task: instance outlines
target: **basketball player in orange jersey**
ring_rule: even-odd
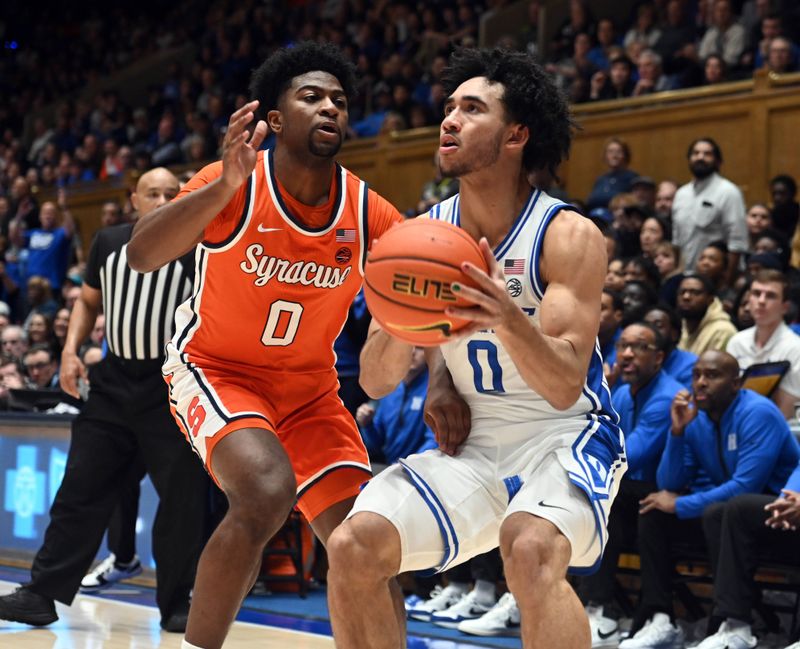
[[[442,362],[433,365],[427,406],[439,406],[447,384],[466,401],[470,414],[468,435],[463,437],[462,408],[433,419],[441,448],[412,455],[377,475],[360,493],[348,518],[329,540],[329,597],[334,635],[339,649],[401,649],[406,624],[393,598],[394,576],[410,570],[443,570],[500,546],[510,593],[481,619],[491,633],[521,633],[525,649],[588,649],[591,645],[590,619],[566,579],[568,568],[581,573],[597,570],[607,537],[605,522],[626,465],[624,441],[603,374],[597,335],[606,258],[604,238],[592,222],[529,183],[530,173],[543,168],[552,172],[569,151],[572,124],[566,102],[544,70],[525,54],[496,50],[463,50],[454,54],[443,79],[448,95],[440,131],[440,165],[443,175],[460,178],[459,194],[430,209],[426,217],[458,225],[480,243],[488,273],[465,261],[460,266],[478,287],[455,283],[451,287],[473,306],[447,309],[448,314],[472,321],[461,337],[440,346]],[[399,380],[407,369],[412,348],[375,326],[361,354],[361,384],[375,398]]]
[[[323,543],[348,512],[362,483],[370,477],[368,457],[354,422],[338,398],[333,346],[361,284],[368,244],[402,219],[398,211],[335,161],[347,125],[348,101],[354,86],[353,68],[334,46],[306,43],[274,53],[253,75],[250,92],[257,98],[232,114],[224,140],[222,160],[202,169],[171,202],[138,224],[127,255],[133,269],[154,269],[196,246],[196,279],[194,293],[176,312],[176,334],[168,345],[164,373],[174,414],[187,439],[228,498],[229,510],[204,549],[197,573],[183,648],[219,649],[243,599],[257,578],[263,547],[284,522],[295,501]],[[269,127],[277,137],[274,151],[258,152]],[[247,129],[259,104],[266,114],[250,134]]]

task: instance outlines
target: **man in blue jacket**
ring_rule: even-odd
[[[376,411],[370,403],[365,403],[358,409],[356,419],[375,471],[375,463],[391,464],[412,454],[437,447],[433,432],[423,420],[423,412],[428,383],[428,375],[423,348],[414,348],[411,366],[403,380],[394,391],[380,400]]]
[[[667,341],[654,326],[644,323],[634,323],[625,328],[616,343],[616,364],[622,385],[612,394],[612,402],[620,418],[620,426],[624,433],[629,468],[621,482],[609,520],[609,538],[599,570],[582,580],[581,594],[587,608],[592,636],[592,648],[616,647],[619,637],[617,622],[603,610],[613,601],[614,581],[619,555],[623,547],[635,544],[640,500],[656,489],[656,472],[670,429],[670,408],[673,398],[684,387],[662,369],[662,365],[668,345]]]
[[[744,493],[779,493],[800,459],[800,451],[780,411],[773,402],[751,391],[740,389],[738,362],[726,352],[707,351],[700,356],[693,371],[693,395],[684,389],[676,395],[671,408],[671,430],[657,473],[658,490],[641,501],[639,532],[642,579],[642,597],[633,628],[637,633],[620,644],[620,649],[645,649],[682,646],[682,633],[672,620],[672,577],[674,570],[672,547],[679,540],[696,544],[703,536],[703,520],[721,516],[725,501]],[[707,538],[712,567],[716,564],[719,540]]]
[[[697,359],[696,355],[688,351],[676,348],[681,336],[682,326],[680,317],[676,311],[667,305],[659,304],[648,309],[644,315],[644,321],[656,327],[665,338],[668,344],[663,365],[663,369],[687,389],[692,389],[692,371]]]
[[[715,524],[706,533],[719,539],[719,548],[714,573],[714,604],[713,617],[724,620],[716,633],[707,637],[697,649],[718,649],[723,646],[739,649],[750,649],[757,646],[757,639],[753,636],[751,626],[751,611],[757,600],[757,592],[753,578],[760,561],[765,559],[793,566],[800,565],[797,549],[800,543],[800,464],[797,466],[781,491],[782,495],[776,498],[772,495],[752,493],[739,495],[725,503],[722,516],[714,519]],[[791,646],[797,649],[800,643]]]

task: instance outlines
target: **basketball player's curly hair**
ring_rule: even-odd
[[[460,49],[453,54],[443,76],[443,83],[446,94],[451,95],[461,83],[475,77],[485,77],[492,83],[500,83],[504,86],[503,100],[509,122],[516,122],[528,127],[530,135],[523,152],[523,167],[529,171],[547,169],[554,177],[557,166],[568,156],[575,124],[571,116],[566,99],[545,71],[527,54],[499,49]]]
[[[336,46],[328,43],[322,44],[309,41],[303,41],[294,46],[278,50],[270,56],[253,72],[249,86],[251,97],[260,100],[259,113],[264,114],[271,110],[277,109],[280,97],[288,88],[295,77],[314,71],[327,72],[338,79],[348,100],[353,96],[356,82],[354,66]]]

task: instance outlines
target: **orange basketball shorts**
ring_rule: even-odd
[[[372,475],[368,456],[355,422],[338,397],[338,380],[335,372],[285,373],[243,371],[241,367],[201,366],[195,363],[184,363],[171,353],[163,369],[169,389],[170,407],[179,426],[213,479],[219,484],[213,469],[213,449],[225,436],[244,428],[266,429],[276,434],[287,453],[296,476],[298,508],[310,522],[334,503],[357,495],[361,486]]]

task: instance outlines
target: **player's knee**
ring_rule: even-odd
[[[327,546],[331,580],[346,579],[351,582],[364,579],[385,580],[395,575],[399,566],[400,558],[399,537],[391,524],[375,514],[361,513],[346,521],[336,528],[329,538]]]
[[[505,526],[501,528],[500,545],[507,575],[513,580],[517,580],[523,583],[537,584],[539,588],[545,583],[554,582],[564,576],[569,560],[571,549],[569,541],[549,523],[536,519],[528,524]]]
[[[251,481],[247,489],[243,492],[228,496],[230,504],[229,513],[234,519],[248,531],[255,541],[266,543],[287,518],[296,500],[296,490],[294,476],[279,480],[272,476],[265,476]]]

